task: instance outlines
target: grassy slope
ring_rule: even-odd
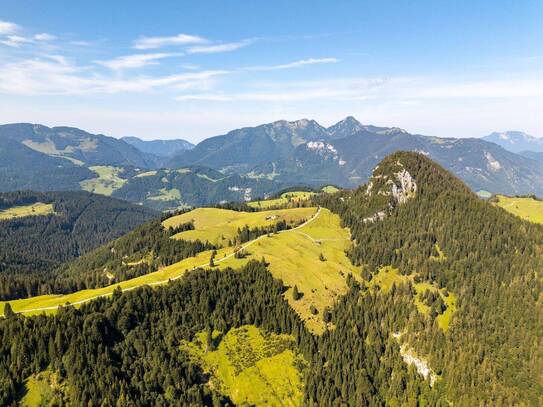
[[[121,178],[119,174],[122,172],[122,168],[120,168],[109,166],[91,166],[90,169],[98,175],[98,177],[93,179],[85,180],[80,183],[82,189],[94,193],[110,196],[117,189],[121,188],[126,183],[125,179]]]
[[[295,344],[294,337],[287,335],[278,335],[264,333],[254,326],[245,326],[231,330],[223,338],[219,332],[214,332],[214,341],[216,350],[207,350],[206,333],[197,334],[195,339],[190,343],[182,343],[181,348],[189,352],[191,358],[201,365],[203,369],[213,375],[210,384],[219,389],[221,393],[228,395],[236,405],[258,405],[296,406],[301,405],[303,394],[303,382],[302,373],[297,367],[306,365],[304,359],[293,351]]]
[[[501,195],[497,195],[498,200],[497,205],[511,213],[524,219],[537,223],[543,223],[543,202],[529,197],[509,197]]]
[[[293,202],[304,201],[310,198],[310,197],[316,193],[311,192],[297,191],[292,192],[287,192],[282,194],[280,198],[258,201],[249,202],[248,205],[252,207],[257,208],[265,209],[274,207],[285,204],[289,202],[289,200]]]
[[[302,208],[279,210],[256,212],[249,213],[213,208],[199,208],[187,213],[169,218],[163,222],[164,228],[175,227],[188,222],[194,222],[195,230],[186,231],[176,234],[174,238],[189,240],[194,240],[198,239],[221,245],[226,245],[228,241],[236,236],[238,228],[248,225],[250,228],[273,225],[279,221],[284,220],[288,223],[292,222],[297,223],[302,220],[310,218],[315,212],[315,208]]]
[[[331,185],[329,185],[322,188],[322,191],[326,193],[334,193],[339,191],[340,190],[336,187]]]
[[[250,255],[242,259],[236,259],[233,255],[234,248],[230,247],[219,249],[215,258],[216,266],[222,268],[229,267],[238,268],[252,259],[260,260],[263,256],[269,264],[270,272],[290,287],[297,286],[303,297],[295,302],[292,297],[292,287],[285,294],[286,299],[306,322],[308,327],[315,332],[321,332],[324,328],[322,320],[322,311],[327,306],[331,306],[338,297],[347,291],[346,277],[349,272],[358,277],[358,271],[345,256],[344,251],[350,243],[348,230],[341,228],[339,217],[325,209],[321,209],[317,217],[311,222],[300,228],[273,235],[271,237],[263,236],[244,245],[245,249]],[[85,290],[65,295],[48,295],[12,301],[10,303],[14,311],[29,315],[55,311],[58,306],[69,302],[73,304],[99,296],[110,295],[118,285],[124,290],[131,289],[147,284],[154,285],[166,283],[170,279],[180,278],[185,272],[197,267],[208,267],[211,252],[207,251],[152,273],[103,288]],[[312,315],[310,310],[312,304],[319,310],[319,315]],[[326,261],[318,260],[321,253],[325,256]],[[4,303],[0,302],[0,312],[3,313]],[[35,310],[48,307],[52,309],[44,310]]]
[[[55,405],[65,398],[65,395],[67,391],[65,383],[59,383],[57,375],[49,371],[45,371],[31,376],[25,381],[25,393],[19,404],[23,406],[33,407]]]
[[[39,202],[29,205],[19,206],[15,206],[4,210],[0,210],[0,220],[6,220],[23,217],[30,216],[39,216],[52,214],[54,213],[54,209],[52,204],[47,204]]]

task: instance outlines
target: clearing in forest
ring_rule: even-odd
[[[207,344],[208,340],[206,332],[198,333],[192,342],[185,342],[181,343],[181,349],[189,353],[191,359],[201,366],[204,371],[211,374],[210,385],[229,397],[237,405],[255,405],[298,406],[302,404],[303,396],[303,371],[307,364],[304,358],[296,352],[296,343],[293,336],[283,334],[279,335],[268,333],[252,325],[248,325],[232,329],[224,335],[217,331],[213,332],[211,344]]]
[[[59,375],[48,370],[30,376],[25,382],[24,393],[20,402],[21,406],[29,407],[48,406],[65,405],[69,404],[69,400],[67,398],[68,389],[67,384],[59,379]]]
[[[308,200],[311,196],[316,194],[314,192],[298,191],[291,192],[285,192],[278,198],[273,199],[263,200],[248,202],[248,206],[261,209],[266,209],[284,205],[291,202],[295,203]]]
[[[128,180],[121,178],[120,174],[124,171],[121,167],[105,166],[92,166],[88,168],[96,173],[99,177],[80,182],[81,188],[86,191],[103,195],[111,196],[114,191],[121,188]]]
[[[238,235],[238,230],[246,226],[251,228],[272,226],[281,221],[285,221],[288,224],[294,225],[308,219],[316,212],[316,208],[299,208],[254,212],[244,212],[214,208],[198,208],[189,212],[166,219],[163,223],[164,228],[174,227],[174,228],[186,223],[193,222],[195,229],[178,233],[173,237],[177,239],[188,240],[194,241],[198,239],[202,241],[206,241],[221,246],[226,246],[229,240],[233,239]]]
[[[234,252],[240,248],[226,247],[218,249],[213,261],[213,266],[222,269],[229,267],[238,269],[252,259],[259,260],[265,258],[271,273],[289,287],[284,296],[313,332],[320,333],[324,330],[323,312],[326,307],[332,307],[335,301],[348,290],[347,277],[350,273],[358,279],[359,269],[351,264],[345,253],[350,244],[350,234],[348,230],[341,227],[339,217],[326,209],[304,208],[312,210],[306,218],[310,219],[303,226],[268,236],[264,235],[242,245],[242,256],[235,256]],[[24,299],[9,301],[14,312],[22,312],[26,315],[39,314],[43,312],[55,312],[58,306],[68,303],[78,305],[97,297],[110,295],[117,286],[126,291],[145,285],[155,286],[166,283],[171,279],[181,278],[184,273],[195,268],[209,268],[212,251],[206,251],[152,273],[101,288],[84,290],[64,295],[46,295]],[[293,298],[293,288],[296,285],[300,294],[297,299]],[[4,303],[0,302],[0,312],[3,313]],[[312,218],[310,213],[316,213]]]
[[[526,220],[536,223],[543,223],[543,201],[532,197],[510,197],[502,195],[496,195],[497,200],[496,205],[497,205],[511,213]]]
[[[4,209],[0,209],[0,220],[8,220],[16,218],[20,218],[30,216],[42,216],[47,215],[54,214],[53,204],[49,204],[38,202],[28,205],[14,206],[10,208]]]
[[[403,275],[395,268],[388,266],[381,268],[366,285],[371,288],[377,286],[385,292],[388,292],[394,284],[398,285],[411,282],[415,291],[413,298],[415,304],[419,312],[425,315],[429,315],[431,307],[423,302],[422,296],[425,291],[429,291],[440,296],[446,307],[445,311],[436,317],[438,324],[443,331],[447,331],[449,327],[452,316],[456,310],[456,297],[454,293],[449,292],[445,289],[441,289],[427,282],[415,282],[415,275]]]

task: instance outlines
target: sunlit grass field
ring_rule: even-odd
[[[498,200],[496,204],[511,213],[517,216],[535,223],[543,223],[543,201],[538,200],[531,197],[511,197],[500,195],[496,195]]]
[[[243,228],[246,225],[251,228],[267,226],[271,226],[282,220],[290,223],[297,224],[303,220],[308,219],[316,212],[316,208],[298,208],[257,212],[243,212],[214,208],[198,208],[194,210],[168,219],[162,223],[165,228],[178,226],[190,222],[194,223],[195,229],[176,234],[174,238],[186,240],[195,240],[208,241],[214,244],[221,245],[226,245],[230,239],[236,237],[239,228]]]
[[[52,214],[54,213],[54,209],[52,204],[48,204],[38,202],[30,205],[14,206],[4,210],[0,210],[0,220],[7,220],[24,217],[31,216],[40,216]]]
[[[222,393],[228,395],[236,405],[247,405],[298,406],[302,404],[303,394],[303,380],[302,371],[306,364],[302,356],[294,352],[295,346],[294,338],[289,335],[279,335],[266,333],[254,326],[250,325],[231,330],[223,336],[218,330],[213,333],[213,340],[216,350],[208,349],[205,331],[198,334],[191,343],[183,342],[180,348],[188,352],[192,360],[201,365],[203,370],[212,375],[211,385]]]
[[[298,202],[308,200],[311,196],[316,194],[313,192],[295,191],[293,192],[287,192],[282,194],[279,198],[264,200],[248,202],[248,205],[255,208],[266,209],[275,207],[286,204],[290,202]]]
[[[123,168],[119,168],[110,166],[91,166],[90,169],[97,174],[96,178],[91,179],[80,182],[82,189],[90,192],[109,196],[116,190],[122,187],[126,182],[126,180],[120,177]]]
[[[359,270],[352,265],[345,255],[345,250],[350,244],[349,231],[340,227],[339,217],[326,209],[321,209],[317,216],[303,227],[268,236],[265,235],[244,245],[247,256],[241,259],[233,257],[234,247],[219,248],[215,257],[215,266],[221,269],[228,267],[239,268],[252,259],[260,260],[264,257],[269,264],[269,269],[272,274],[290,288],[285,292],[285,297],[311,330],[318,333],[323,331],[322,311],[327,307],[333,306],[335,300],[347,291],[346,276],[351,273],[358,278]],[[157,285],[167,283],[169,279],[177,279],[189,270],[199,267],[208,268],[212,251],[206,251],[155,272],[103,288],[84,290],[64,295],[46,295],[24,299],[9,301],[14,312],[22,312],[26,315],[55,312],[57,307],[69,303],[76,305],[96,297],[111,295],[114,289],[119,286],[125,291],[145,285]],[[296,284],[303,297],[294,301],[291,288]],[[307,211],[307,219],[316,212],[316,208],[301,208]],[[312,304],[319,313],[313,316],[310,308]],[[4,303],[0,301],[0,310],[3,314]],[[285,211],[299,212],[298,208]]]
[[[20,406],[31,407],[36,407],[60,405],[61,401],[65,401],[65,394],[67,391],[67,387],[65,383],[60,383],[57,374],[50,371],[51,370],[47,370],[31,376],[25,381],[25,392],[20,402]]]

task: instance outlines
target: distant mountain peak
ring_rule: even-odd
[[[159,139],[151,140],[143,140],[137,137],[123,137],[121,140],[133,146],[139,150],[145,153],[153,154],[159,157],[171,157],[174,155],[194,148],[193,144],[183,139],[177,139],[163,140]]]
[[[364,126],[357,120],[352,116],[347,116],[346,118],[327,128],[327,130],[331,137],[336,138],[341,138],[349,136],[364,129]]]
[[[281,120],[273,122],[272,125],[275,128],[282,128],[286,127],[293,131],[306,129],[310,127],[316,127],[321,128],[321,126],[314,120],[304,118],[297,120],[293,121]]]
[[[523,151],[543,152],[543,139],[535,137],[524,132],[520,131],[505,131],[501,132],[494,132],[487,136],[483,137],[483,140],[492,142],[510,151],[517,153]]]

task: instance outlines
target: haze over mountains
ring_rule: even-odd
[[[180,152],[192,149],[195,145],[183,139],[165,140],[145,140],[135,137],[123,137],[122,140],[143,152],[153,154],[160,157],[170,157]]]
[[[543,139],[535,137],[523,132],[517,131],[507,131],[505,132],[494,132],[487,136],[483,137],[483,140],[495,143],[512,152],[520,153],[528,151],[535,152],[543,152]]]
[[[42,191],[83,189],[117,197],[162,210],[188,205],[206,205],[229,200],[242,201],[269,195],[289,186],[301,184],[316,187],[332,183],[342,187],[354,187],[366,181],[375,165],[387,155],[399,150],[416,151],[432,158],[466,182],[475,191],[485,190],[494,193],[543,195],[543,146],[541,140],[518,132],[494,133],[482,139],[468,138],[442,138],[411,134],[400,128],[364,125],[351,116],[329,127],[325,127],[313,120],[281,121],[233,130],[227,134],[209,138],[195,146],[184,140],[160,140],[146,141],[132,137],[117,139],[68,127],[48,127],[32,124],[12,124],[0,126],[0,191],[31,189]]]

